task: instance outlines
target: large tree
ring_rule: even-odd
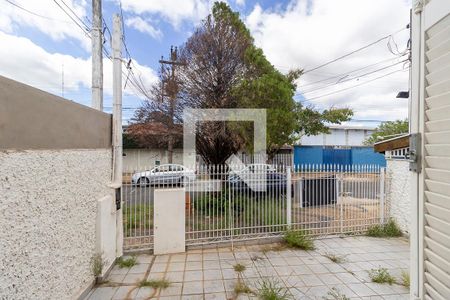
[[[321,112],[312,107],[305,107],[293,99],[297,88],[295,83],[301,75],[302,70],[294,70],[284,75],[269,62],[260,48],[256,47],[249,31],[239,17],[238,13],[232,11],[228,5],[222,2],[215,2],[212,12],[196,29],[192,35],[181,48],[180,59],[185,66],[179,69],[177,80],[180,84],[178,91],[180,107],[203,108],[267,108],[267,142],[269,155],[285,144],[292,144],[299,134],[311,135],[329,131],[325,123],[338,123],[348,120],[352,115],[352,110],[332,108]],[[229,156],[244,148],[250,149],[252,144],[252,124],[245,122],[237,124],[233,122],[205,122],[197,125],[196,148],[207,163],[216,164],[224,163]]]
[[[366,139],[364,143],[366,145],[373,145],[374,143],[382,141],[391,138],[393,138],[402,134],[407,134],[409,131],[409,125],[408,120],[404,120],[388,121],[380,124],[371,135],[371,136]]]

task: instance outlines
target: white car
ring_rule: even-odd
[[[195,172],[181,165],[177,164],[162,164],[164,165],[157,166],[152,169],[148,171],[141,172],[137,172],[132,175],[132,184],[143,186],[163,184],[182,184],[189,181],[195,180]]]

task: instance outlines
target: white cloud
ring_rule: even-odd
[[[26,27],[41,31],[55,41],[60,41],[66,39],[74,39],[80,42],[82,47],[89,52],[91,47],[90,40],[83,32],[61,9],[54,1],[50,0],[29,1],[21,0],[13,0],[14,3],[27,10],[43,17],[40,17],[25,11],[4,1],[3,0],[0,12],[0,30],[9,33],[17,33],[21,28]],[[64,3],[68,5],[79,18],[83,20],[86,25],[91,26],[86,19],[87,13],[87,0],[65,0]],[[66,11],[71,12],[62,2],[58,2]],[[80,24],[81,22],[73,16]]]
[[[245,0],[235,0],[236,4],[239,6],[245,6]]]
[[[261,47],[269,60],[282,71],[286,71],[290,68],[299,67],[307,70],[368,44],[386,35],[405,27],[409,20],[410,1],[400,0],[313,0],[299,0],[290,2],[285,9],[264,10],[257,4],[245,20],[255,39],[256,44]],[[407,117],[407,101],[396,99],[395,96],[399,90],[407,90],[408,72],[399,72],[392,75],[352,89],[322,98],[314,99],[310,101],[319,107],[338,106],[349,106],[355,110],[355,118],[388,119],[403,118]],[[349,57],[304,75],[299,80],[299,92],[317,90],[304,95],[307,99],[338,91],[402,68],[402,64],[368,76],[334,85],[329,85],[338,81],[339,77],[321,83],[310,84],[334,75],[340,74],[391,58],[392,60],[358,72],[361,75],[396,62],[394,55],[389,52],[386,45],[387,39],[376,45]],[[399,48],[405,49],[409,31],[404,30],[394,36]],[[352,77],[344,77],[341,81],[348,81]]]
[[[64,72],[65,90],[68,92],[75,92],[90,89],[91,83],[91,58],[84,59],[58,53],[50,53],[26,38],[15,36],[0,32],[0,57],[7,58],[0,60],[0,75],[19,81],[52,93],[60,95],[61,89],[62,65],[64,65]],[[157,81],[157,75],[151,68],[141,65],[135,61],[134,64],[137,70],[135,70],[136,75],[140,74],[143,82],[148,86]],[[103,63],[104,69],[104,91],[106,95],[112,95],[112,62],[105,58]],[[132,88],[127,88],[126,93],[133,94]]]
[[[145,33],[156,39],[161,39],[162,35],[161,29],[157,29],[148,22],[141,18],[142,17],[135,16],[137,17],[128,18],[125,22],[126,25],[135,29],[143,33]]]
[[[190,21],[196,23],[205,17],[209,13],[213,0],[166,0],[162,1],[158,0],[148,0],[144,1],[140,0],[122,0],[122,6],[124,10],[138,14],[144,14],[146,13],[160,16],[165,20],[171,23],[177,29],[183,21]]]

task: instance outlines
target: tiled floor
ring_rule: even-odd
[[[237,298],[234,291],[238,278],[256,292],[266,280],[274,282],[293,299],[345,299],[343,298],[333,298],[329,293],[333,288],[341,294],[351,299],[409,299],[408,289],[400,285],[394,285],[372,283],[368,275],[369,269],[387,268],[392,275],[400,279],[401,271],[409,268],[409,243],[403,239],[382,239],[363,237],[347,237],[315,240],[316,250],[307,252],[301,250],[285,249],[281,250],[270,245],[256,245],[235,247],[233,252],[230,247],[198,250],[190,250],[186,253],[180,254],[155,256],[142,254],[137,257],[138,264],[129,269],[114,267],[107,282],[91,291],[87,299],[203,299],[258,299],[256,295],[240,294]],[[157,290],[147,287],[138,288],[138,283],[145,279],[162,279],[164,278],[171,282],[169,289]],[[324,255],[334,254],[344,258],[344,262],[336,264]],[[232,267],[239,263],[247,267],[241,276]]]

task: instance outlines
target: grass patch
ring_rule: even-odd
[[[292,298],[288,293],[287,289],[281,286],[281,284],[277,281],[273,279],[267,278],[260,280],[258,288],[257,293],[258,298],[262,300],[287,300]]]
[[[253,294],[253,291],[244,283],[239,280],[236,284],[234,288],[234,292],[236,296],[240,295],[241,294]]]
[[[341,263],[345,262],[345,256],[341,256],[328,252],[326,252],[323,256],[328,258],[329,259],[333,262],[338,264]]]
[[[310,236],[307,235],[305,231],[301,230],[287,230],[284,236],[284,240],[287,245],[291,247],[306,250],[314,250],[315,248],[314,243]]]
[[[153,224],[152,220],[153,218],[153,206],[146,204],[137,204],[135,205],[129,205],[124,206],[124,213],[123,224],[126,232],[130,232],[133,230],[139,230],[150,229]]]
[[[372,282],[383,284],[383,283],[387,283],[390,285],[391,285],[396,282],[395,278],[391,275],[390,274],[386,268],[381,268],[377,269],[373,269],[369,271],[369,277],[371,278]]]
[[[137,264],[137,258],[134,256],[124,259],[123,257],[118,258],[116,262],[120,269],[121,268],[130,268]]]
[[[395,221],[391,218],[387,223],[383,224],[377,224],[372,226],[368,228],[366,235],[372,237],[398,237],[402,236],[402,232]]]
[[[106,264],[106,262],[103,258],[102,253],[97,253],[93,255],[90,260],[90,265],[91,271],[97,281],[97,279],[102,273],[103,269]]]
[[[233,268],[235,272],[241,273],[245,271],[246,270],[246,266],[242,264],[238,263],[234,265]]]
[[[170,282],[164,279],[159,279],[161,280],[143,280],[139,283],[139,287],[151,287],[157,289],[165,289],[169,287],[170,286]]]
[[[403,271],[401,273],[401,281],[402,285],[408,288],[410,287],[410,277],[409,272]]]
[[[328,300],[351,300],[346,295],[341,293],[338,289],[333,287],[327,294],[327,295],[323,297],[323,299]]]

